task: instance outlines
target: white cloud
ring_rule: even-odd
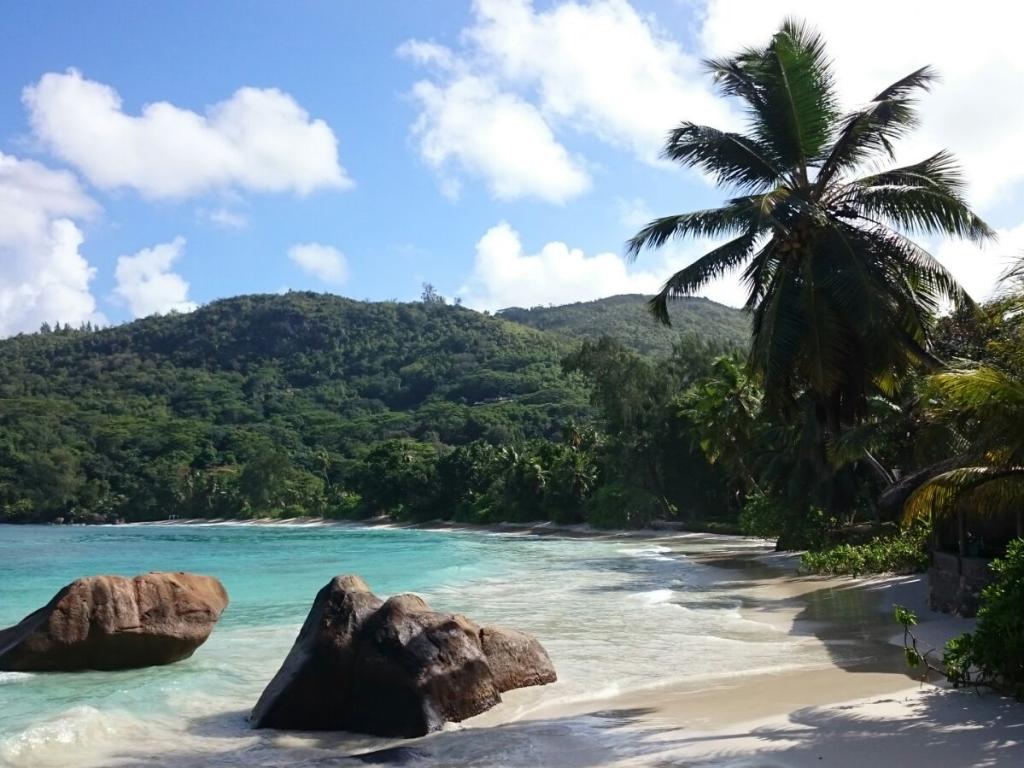
[[[349,272],[346,258],[343,253],[334,247],[315,243],[306,243],[291,246],[288,251],[288,257],[304,271],[312,275],[323,282],[340,286],[347,281]]]
[[[146,104],[138,116],[125,113],[119,94],[108,85],[86,79],[74,69],[63,73],[48,73],[22,93],[35,136],[60,157],[78,168],[92,183],[101,188],[133,188],[148,198],[183,198],[211,191],[232,190],[308,193],[321,188],[345,188],[352,184],[338,160],[337,141],[330,127],[322,120],[311,120],[306,111],[289,95],[277,89],[240,88],[228,100],[212,105],[202,114],[162,102]]]
[[[247,228],[250,221],[245,214],[230,209],[221,207],[210,210],[202,209],[198,210],[198,215],[203,219],[216,226],[224,229],[239,230]]]
[[[624,0],[598,0],[590,3],[564,2],[539,13],[528,0],[476,0],[473,24],[463,31],[464,46],[456,52],[432,42],[411,40],[399,47],[399,54],[437,70],[434,79],[418,82],[412,91],[421,111],[414,128],[424,160],[442,172],[442,188],[450,194],[458,189],[458,171],[482,176],[500,200],[529,196],[560,203],[587,190],[591,184],[583,162],[562,146],[561,133],[586,133],[634,152],[645,161],[654,161],[668,131],[683,117],[726,124],[735,121],[726,105],[712,96],[706,79],[700,76],[698,61]]]
[[[181,255],[185,245],[185,239],[179,236],[172,241],[141,250],[131,256],[119,256],[115,270],[116,286],[114,290],[115,295],[124,300],[135,318],[171,312],[190,312],[198,306],[188,299],[189,284],[178,274],[170,270],[174,263]]]
[[[732,121],[726,105],[714,97],[701,70],[699,59],[658,28],[652,17],[643,17],[625,0],[596,0],[587,3],[561,2],[544,11],[534,10],[531,0],[475,0],[475,24],[466,31],[467,38],[473,42],[478,66],[493,66],[507,82],[535,91],[543,113],[567,126],[593,134],[605,140],[632,149],[641,159],[652,160],[661,149],[667,132],[682,119],[721,124]]]
[[[1024,24],[1024,6],[999,0],[975,0],[967,13],[963,4],[947,0],[902,0],[863,0],[857,3],[824,3],[814,0],[763,0],[755,4],[741,0],[709,0],[701,35],[709,55],[729,54],[751,43],[764,43],[786,15],[804,19],[823,33],[834,61],[838,85],[844,101],[851,106],[862,103],[893,81],[924,65],[934,65],[943,79],[920,102],[922,124],[900,151],[901,160],[915,160],[939,148],[948,148],[962,160],[971,186],[972,200],[983,205],[997,201],[999,196],[1024,178],[1024,153],[1019,152],[1018,139],[1024,127],[1024,101],[1016,96],[1024,79],[1024,59],[1019,54],[1019,31]]]
[[[559,204],[585,191],[590,186],[590,179],[580,162],[558,143],[544,119],[535,107],[512,94],[498,90],[490,80],[472,76],[459,76],[441,86],[423,80],[415,85],[412,93],[422,109],[413,129],[422,156],[441,176],[443,190],[450,196],[458,195],[459,186],[456,171],[468,172],[486,179],[495,198],[508,200],[531,196]]]
[[[1000,290],[1000,278],[1009,266],[1024,254],[1024,223],[1014,227],[997,230],[997,241],[980,246],[970,242],[949,240],[943,242],[931,251],[940,262],[957,277],[958,281],[976,301],[984,301],[993,298]]]
[[[672,243],[658,253],[659,261],[651,268],[639,268],[630,264],[617,253],[605,252],[591,256],[560,241],[547,242],[536,254],[526,254],[519,233],[505,221],[488,230],[478,242],[472,273],[458,291],[466,305],[481,310],[494,311],[513,306],[527,307],[583,301],[630,293],[652,294],[660,290],[666,278],[691,262],[713,246],[705,241],[689,243],[684,246]],[[733,275],[728,275],[708,285],[698,295],[732,306],[742,306],[747,296]]]
[[[468,306],[483,310],[495,310],[512,306],[532,306],[588,300],[623,293],[651,293],[660,286],[659,278],[648,272],[631,273],[623,259],[615,253],[602,253],[588,257],[580,249],[572,249],[563,242],[549,242],[536,254],[525,254],[519,235],[509,224],[502,222],[488,230],[476,245],[476,255],[472,275],[459,292]]]
[[[104,323],[105,319],[98,311],[89,286],[96,272],[78,250],[83,241],[83,234],[72,219],[89,218],[99,209],[84,192],[73,175],[65,171],[52,170],[38,163],[0,153],[0,337],[16,333],[36,331],[43,322],[79,324],[85,322]]]

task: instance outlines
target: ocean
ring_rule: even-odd
[[[224,584],[232,601],[210,638],[189,660],[168,666],[130,671],[32,674],[0,672],[0,766],[18,768],[61,766],[331,766],[412,763],[426,765],[531,765],[530,737],[500,748],[470,721],[449,730],[462,732],[457,747],[474,755],[455,762],[427,738],[414,750],[375,752],[394,743],[343,734],[292,734],[248,729],[246,716],[287,653],[317,591],[336,574],[359,573],[381,597],[400,592],[418,592],[437,609],[464,613],[478,622],[500,624],[536,634],[549,651],[561,679],[552,686],[517,693],[485,717],[491,722],[518,723],[558,703],[607,701],[626,691],[768,671],[829,665],[831,657],[818,640],[750,619],[741,609],[743,597],[729,571],[696,562],[684,553],[708,546],[700,536],[671,548],[652,540],[571,538],[481,532],[348,526],[215,524],[93,527],[0,526],[0,627],[14,625],[76,577],[100,574],[132,575],[155,570],[182,570],[217,576]]]

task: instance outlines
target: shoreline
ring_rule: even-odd
[[[951,688],[939,681],[923,681],[912,674],[902,654],[902,632],[891,617],[896,603],[914,610],[921,620],[915,630],[923,649],[941,648],[947,640],[973,628],[975,621],[929,611],[925,575],[852,577],[800,575],[795,570],[795,555],[750,547],[748,538],[709,535],[725,547],[689,557],[710,567],[721,568],[724,579],[745,582],[738,591],[744,599],[741,614],[787,632],[814,634],[823,645],[862,642],[875,645],[880,655],[859,661],[840,661],[818,668],[801,667],[633,689],[602,700],[541,705],[517,722],[611,720],[641,745],[641,757],[599,765],[660,766],[674,765],[797,768],[825,765],[854,768],[870,765],[924,765],[955,768],[1024,764],[1024,705],[996,693]],[[467,722],[464,728],[502,728],[510,725],[491,712]],[[738,539],[749,546],[728,548],[729,539]],[[661,535],[654,538],[663,543],[682,537]]]
[[[927,611],[924,575],[853,578],[797,574],[798,554],[774,552],[769,543],[754,538],[671,530],[597,530],[584,526],[557,526],[549,523],[478,526],[458,523],[402,524],[385,519],[346,521],[300,518],[292,520],[176,520],[125,524],[129,526],[218,526],[379,528],[592,539],[633,543],[655,542],[660,556],[689,558],[714,572],[714,584],[741,598],[740,615],[782,633],[805,636],[830,652],[825,664],[736,674],[700,676],[700,658],[693,659],[694,673],[684,681],[659,683],[590,694],[571,700],[545,699],[543,688],[507,692],[503,706],[424,738],[373,746],[358,755],[330,738],[308,742],[308,734],[281,734],[282,739],[331,751],[342,766],[350,756],[369,766],[430,756],[464,766],[548,766],[648,768],[672,765],[795,768],[816,765],[859,767],[865,765],[995,766],[1024,764],[1024,707],[994,694],[952,689],[912,679],[902,658],[902,633],[891,617],[894,602],[919,612],[918,636],[924,648],[939,647],[950,637],[970,629],[973,622]],[[529,755],[530,763],[504,762],[511,753]],[[216,752],[206,756],[216,764]]]

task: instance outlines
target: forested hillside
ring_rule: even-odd
[[[191,314],[154,317],[100,331],[62,329],[0,341],[0,507],[10,517],[17,513],[50,516],[78,509],[138,516],[164,515],[188,498],[214,507],[225,498],[225,485],[258,481],[256,473],[246,479],[244,467],[279,465],[293,486],[318,486],[340,478],[344,459],[381,440],[412,436],[426,442],[460,444],[479,439],[494,443],[559,434],[561,426],[587,409],[585,390],[577,379],[561,372],[560,362],[570,345],[531,329],[442,303],[362,303],[330,295],[294,294],[249,296],[215,302]]]
[[[695,333],[706,341],[745,348],[749,341],[750,328],[748,316],[741,311],[703,298],[683,298],[670,304],[671,326],[662,325],[649,313],[646,296],[630,294],[552,307],[510,308],[498,312],[499,317],[542,330],[553,331],[569,338],[597,340],[604,336],[615,339],[631,350],[652,356],[667,357],[681,338]]]
[[[446,303],[434,293],[415,303],[367,303],[326,294],[292,293],[219,300],[190,314],[153,317],[104,330],[53,328],[0,341],[0,520],[155,519],[169,516],[230,516],[391,513],[450,516],[460,507],[471,519],[577,517],[600,479],[629,474],[648,514],[704,504],[696,498],[717,494],[692,438],[675,436],[653,452],[654,436],[681,429],[670,396],[726,346],[687,335],[670,366],[652,366],[628,347],[657,348],[657,335],[635,332],[650,323],[639,296],[611,300],[604,327],[625,341],[582,347],[566,318],[597,333],[600,324],[586,320],[586,312],[570,306],[557,335]],[[679,324],[721,338],[720,306],[698,301],[680,319],[708,311],[706,322],[693,318]],[[638,320],[618,323],[635,309]]]

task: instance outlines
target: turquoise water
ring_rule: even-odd
[[[116,527],[0,527],[0,627],[15,624],[75,577],[104,573],[131,575],[153,570],[184,570],[214,575],[224,583],[232,601],[209,641],[187,661],[164,667],[132,671],[65,674],[0,673],[0,766],[137,765],[193,766],[320,765],[327,755],[374,745],[351,737],[307,738],[247,730],[245,716],[286,654],[317,590],[337,573],[361,574],[379,595],[418,591],[436,608],[463,612],[479,621],[500,623],[532,632],[542,639],[560,672],[560,682],[501,705],[504,719],[528,717],[533,708],[553,702],[609,698],[631,688],[662,684],[686,676],[712,676],[828,662],[819,645],[746,619],[739,611],[740,601],[711,569],[652,543],[336,526],[163,525]]]

